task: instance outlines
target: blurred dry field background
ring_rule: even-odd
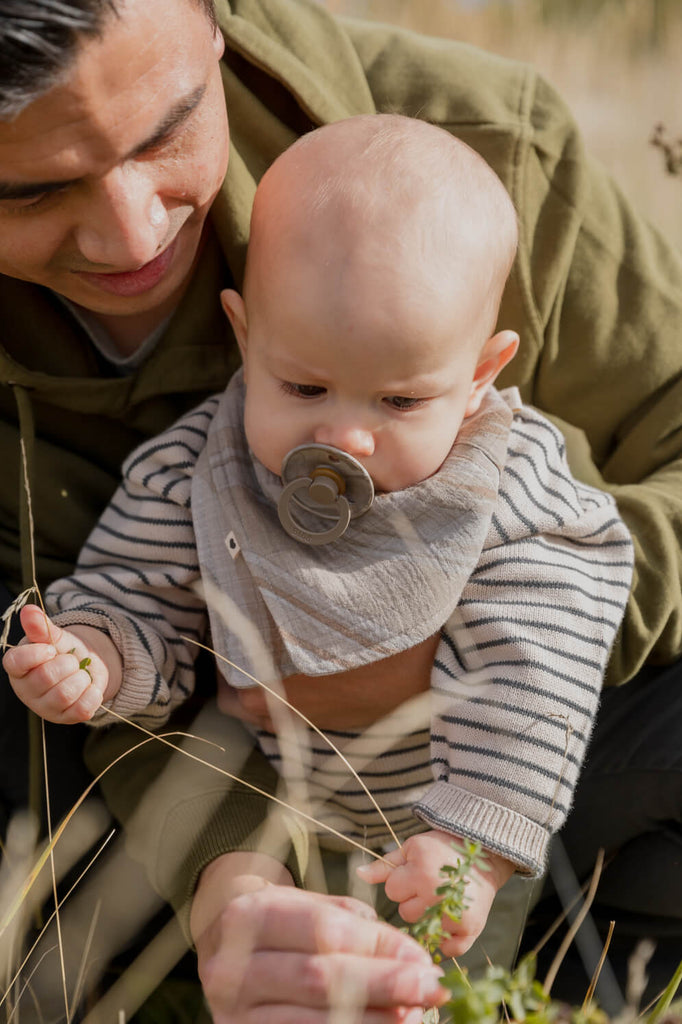
[[[682,136],[682,0],[318,0],[333,13],[386,22],[431,35],[456,38],[500,54],[532,63],[560,92],[572,110],[584,134],[589,151],[606,165],[625,193],[654,225],[682,249],[682,178],[666,173],[662,151],[649,145],[654,126],[662,121],[672,142]]]

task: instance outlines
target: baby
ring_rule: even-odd
[[[221,297],[243,355],[243,368],[227,389],[128,458],[123,483],[81,554],[75,576],[52,585],[47,595],[54,622],[34,605],[20,613],[27,640],[6,654],[3,662],[16,692],[35,712],[53,722],[107,721],[102,705],[150,726],[160,725],[192,689],[196,647],[184,638],[206,639],[208,622],[215,652],[258,675],[240,625],[216,613],[196,589],[200,578],[228,594],[265,641],[279,679],[308,679],[338,694],[337,716],[327,732],[350,751],[371,714],[350,700],[343,680],[383,659],[394,658],[401,701],[425,689],[405,668],[413,651],[428,650],[433,719],[377,749],[363,747],[364,773],[403,847],[363,871],[369,882],[383,881],[405,920],[414,921],[432,902],[457,836],[481,841],[489,870],[473,869],[469,909],[442,948],[447,956],[464,952],[482,928],[495,893],[513,871],[541,874],[548,837],[565,819],[591,726],[606,661],[627,600],[631,575],[632,545],[611,498],[570,478],[559,433],[512,390],[500,393],[491,386],[520,345],[514,330],[496,329],[500,299],[516,253],[517,223],[507,191],[482,158],[443,130],[393,114],[351,118],[314,131],[287,150],[263,176],[254,204],[243,296],[229,289]],[[377,494],[372,506],[334,543],[312,548],[286,535],[277,516],[283,460],[294,448],[315,443],[353,456],[370,476]],[[339,782],[339,762],[316,741],[310,775],[326,799],[321,820],[379,851],[389,840],[383,821],[352,779]],[[222,706],[256,722],[259,745],[276,762],[282,754],[260,693],[243,674],[220,663]]]

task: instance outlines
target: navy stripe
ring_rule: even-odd
[[[498,727],[461,716],[451,715],[449,724],[453,724],[463,729],[486,733],[501,739],[509,739],[516,743],[521,741],[526,745],[545,751],[554,756],[565,758],[567,762],[577,767],[580,763],[578,758],[566,750],[565,739],[559,744],[554,744],[539,737],[527,728],[522,732]],[[434,734],[433,741],[437,739],[441,742],[451,742],[442,734]],[[562,730],[565,737],[566,723],[562,723]]]
[[[629,585],[624,581],[596,575],[585,570],[576,565],[568,566],[556,564],[552,565],[545,560],[526,557],[521,558],[515,555],[514,560],[514,568],[516,569],[521,566],[535,566],[546,570],[553,569],[582,576],[596,583],[601,583],[621,589]],[[467,586],[478,582],[482,574],[501,566],[508,568],[510,564],[509,557],[499,558],[489,561],[481,561],[471,576]],[[561,555],[565,555],[571,558],[572,553],[568,551],[561,545],[552,545],[547,544],[546,548],[549,553],[555,552]],[[629,567],[630,563],[607,563],[609,568],[620,567]],[[594,566],[594,562],[577,555],[576,558],[585,564]]]
[[[553,590],[568,591],[581,594],[593,601],[597,600],[594,594],[574,583],[556,581],[558,580],[544,581],[539,579],[533,580],[521,580],[513,578],[503,580],[499,579],[488,580],[476,578],[474,585],[485,587],[503,587],[507,589],[518,588],[549,589]],[[622,602],[599,595],[599,603],[615,607],[620,611],[622,610]],[[572,609],[557,605],[549,606],[564,611],[567,615],[572,614]]]
[[[470,697],[467,702],[470,707],[476,705],[482,708],[493,708],[509,715],[519,715],[529,719],[529,726],[536,724],[542,724],[551,728],[565,736],[568,724],[571,728],[571,736],[580,742],[585,742],[587,736],[570,722],[565,721],[558,715],[541,714],[534,710],[522,708],[515,704],[504,701],[481,697]],[[485,722],[472,717],[463,718],[453,715],[442,715],[441,718],[445,721],[452,719],[452,724],[459,724],[482,730],[485,730]],[[494,726],[490,732],[497,732]]]
[[[522,786],[507,779],[472,770],[460,769],[451,769],[449,778],[463,778],[474,779],[480,782],[486,782],[525,796],[550,807],[558,813],[566,814],[568,808],[562,803],[526,786]]]
[[[506,466],[506,474],[516,481],[530,502],[538,509],[544,513],[551,516],[560,527],[565,526],[565,520],[556,512],[543,504],[533,495],[528,486],[519,473],[510,466]],[[501,496],[506,497],[506,495],[500,490]]]
[[[531,647],[562,658],[572,663],[580,664],[591,670],[601,672],[603,671],[603,663],[578,655],[573,650],[569,652],[543,643],[536,639],[531,640],[524,638],[524,643]],[[466,646],[461,646],[461,653],[465,655],[502,646],[513,646],[518,642],[518,638],[503,637]]]
[[[529,767],[537,774],[545,777],[554,783],[570,789],[572,785],[566,778],[564,774],[546,769],[536,762],[530,762],[526,759],[511,755],[507,752],[496,751],[471,744],[464,744],[453,741],[449,741],[444,737],[438,737],[434,736],[434,740],[438,739],[447,745],[452,752],[473,754],[493,760],[497,760],[509,765],[517,765],[525,769]],[[433,757],[432,763],[437,764],[450,765],[449,761],[441,757]]]
[[[525,619],[520,619],[510,616],[498,615],[500,616],[489,615],[489,616],[467,619],[462,618],[458,629],[472,629],[491,624],[502,624],[510,628],[514,627],[527,626],[537,630],[568,636],[580,641],[585,644],[602,648],[609,650],[610,645],[600,637],[589,637],[568,628],[551,623]],[[556,606],[568,617],[585,620],[603,627],[604,621],[602,616],[590,614],[576,608],[567,609],[561,606]],[[457,609],[480,605],[488,606],[488,602],[479,598],[462,600]],[[520,602],[497,601],[497,607],[524,607]],[[528,602],[526,608],[537,607],[547,608],[546,601],[541,605]]]
[[[540,475],[537,462],[527,453],[508,447],[508,455],[523,460],[529,464],[537,482],[542,488],[544,492],[551,495],[560,501],[575,515],[577,514],[576,506],[572,504],[564,494],[548,485],[547,481],[543,479]],[[564,483],[569,484],[569,481],[562,469],[557,469],[546,461],[542,462],[542,466]],[[570,482],[572,498],[577,499],[576,489],[571,480]]]

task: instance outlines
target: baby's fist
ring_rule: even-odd
[[[358,873],[363,880],[372,883],[384,882],[386,895],[399,905],[400,916],[410,924],[417,922],[431,906],[439,901],[437,890],[446,880],[441,870],[447,865],[457,865],[461,852],[459,841],[451,834],[434,830],[409,837],[401,848],[388,854],[385,859],[359,868]],[[443,917],[443,929],[452,937],[441,943],[441,950],[445,956],[458,956],[467,951],[484,928],[495,893],[514,871],[514,865],[500,856],[486,852],[480,865],[474,864],[469,872],[464,897],[465,908],[459,922]]]
[[[79,637],[55,625],[40,607],[27,604],[21,611],[20,618],[26,636],[19,645],[5,653],[3,664],[16,695],[40,717],[57,724],[71,724],[89,720],[101,704],[108,680],[108,671],[101,659],[85,645]]]

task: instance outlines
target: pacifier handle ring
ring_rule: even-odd
[[[312,546],[322,545],[340,538],[345,532],[350,522],[351,516],[351,510],[349,502],[344,496],[339,494],[330,506],[338,511],[339,517],[336,523],[330,529],[317,532],[307,530],[293,519],[290,510],[291,499],[300,491],[308,489],[313,481],[310,477],[299,477],[286,485],[282,491],[278,503],[278,513],[281,524],[287,533],[295,539]]]

